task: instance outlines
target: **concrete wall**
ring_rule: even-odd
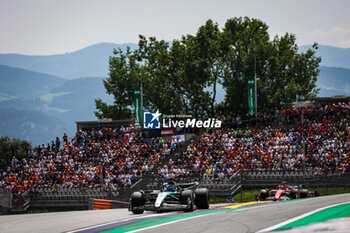
[[[3,214],[7,214],[9,213],[11,208],[12,208],[12,196],[11,192],[10,192],[3,188],[0,188],[0,213]]]

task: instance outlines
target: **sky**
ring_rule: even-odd
[[[221,29],[224,25],[225,21],[230,18],[244,16],[261,19],[269,26],[269,32],[272,37],[277,34],[282,35],[288,32],[296,35],[298,45],[312,44],[316,42],[323,45],[328,45],[346,48],[350,48],[350,0],[244,0],[240,1],[232,0],[139,0],[0,0],[0,53],[16,53],[32,55],[39,55],[60,54],[75,51],[94,44],[104,42],[121,43],[137,43],[139,34],[169,41],[181,38],[181,35],[195,34],[198,28],[210,19],[218,23]]]

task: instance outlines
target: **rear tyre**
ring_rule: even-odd
[[[300,191],[300,198],[307,198],[308,196],[308,190],[307,189],[303,189],[301,190]]]
[[[142,207],[145,203],[145,198],[143,192],[136,191],[138,192],[133,192],[130,199],[129,204],[129,210],[130,210],[135,214],[141,214],[145,211],[144,210]]]
[[[198,209],[208,209],[209,207],[209,190],[206,188],[200,188],[195,190],[195,204]]]
[[[314,193],[314,195],[315,197],[319,197],[320,195],[318,191],[316,190]]]
[[[193,210],[193,191],[191,190],[185,190],[180,193],[180,200],[182,204],[187,205],[187,208],[184,209],[185,212],[192,212]]]

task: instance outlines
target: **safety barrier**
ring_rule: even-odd
[[[112,200],[98,199],[90,199],[89,202],[89,209],[92,210],[98,210],[109,209],[124,208],[128,208],[128,203],[126,202]]]
[[[97,199],[93,199],[93,209],[95,210],[106,209],[110,209],[112,208],[112,204],[110,200]]]

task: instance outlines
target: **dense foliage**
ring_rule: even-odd
[[[11,139],[8,137],[0,137],[0,169],[5,167],[5,166],[9,165],[9,162],[11,162],[13,157],[14,157],[18,160],[19,160],[26,157],[28,153],[31,148],[31,146],[29,142],[25,140],[15,139]]]
[[[268,25],[257,19],[252,19],[245,17],[228,19],[221,31],[217,24],[210,20],[200,27],[195,35],[187,35],[178,40],[174,40],[170,43],[153,37],[147,38],[140,36],[138,49],[134,50],[129,49],[125,52],[119,49],[114,51],[114,56],[110,57],[109,64],[109,77],[103,81],[108,94],[114,95],[115,100],[113,105],[108,105],[98,98],[95,105],[99,111],[95,113],[97,117],[102,118],[124,119],[132,117],[133,95],[134,89],[140,89],[141,80],[143,84],[144,108],[150,110],[158,110],[164,114],[191,114],[195,117],[202,118],[225,115],[228,119],[238,113],[243,114],[248,113],[247,92],[247,80],[253,78],[256,70],[258,81],[258,111],[266,108],[277,107],[293,101],[297,98],[306,99],[314,97],[317,93],[316,84],[321,58],[315,56],[317,43],[310,49],[303,53],[299,53],[295,35],[287,33],[282,37],[275,36],[272,41],[268,32]],[[217,85],[222,84],[226,92],[225,99],[222,103],[216,103]]]

